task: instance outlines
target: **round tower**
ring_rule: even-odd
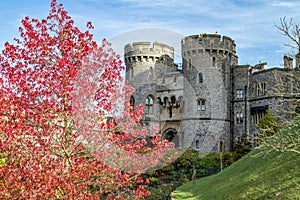
[[[166,67],[169,66],[169,67],[173,66],[174,54],[174,48],[162,43],[155,42],[152,44],[149,42],[137,42],[131,43],[126,45],[124,49],[124,56],[126,68],[126,79],[134,86],[147,83],[155,82],[155,79],[162,76],[162,73],[166,71]]]
[[[233,66],[238,64],[238,58],[236,54],[236,44],[231,38],[224,36],[222,37],[217,34],[204,34],[188,36],[182,39],[182,45],[183,73],[185,78],[184,83],[184,109],[182,123],[184,135],[184,144],[188,145],[191,144],[195,149],[203,152],[218,151],[221,147],[230,150],[231,143],[230,138],[230,121],[232,121],[231,107],[232,83],[233,78],[232,73]]]

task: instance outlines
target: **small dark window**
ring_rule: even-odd
[[[150,67],[149,72],[149,78],[152,78],[153,76],[153,67]]]
[[[199,140],[196,140],[196,148],[199,149],[200,148],[200,144]]]
[[[216,58],[214,56],[212,59],[212,66],[215,67],[216,67]]]
[[[199,80],[199,83],[202,84],[203,82],[203,74],[201,73],[199,73],[199,78],[198,76]]]
[[[174,105],[175,105],[176,99],[175,95],[174,97],[173,95],[171,98],[171,104]]]
[[[224,141],[219,141],[219,152],[224,152],[225,146]]]
[[[130,99],[130,106],[134,106],[135,104],[135,100],[133,96],[131,96]]]

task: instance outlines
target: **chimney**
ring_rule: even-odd
[[[285,54],[284,55],[284,68],[288,69],[292,69],[293,67],[293,58]]]
[[[300,52],[298,52],[295,57],[296,59],[296,69],[300,69]]]

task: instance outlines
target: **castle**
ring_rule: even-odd
[[[260,63],[254,66],[246,65],[239,65],[235,41],[228,37],[217,34],[204,34],[187,36],[181,40],[182,67],[174,62],[174,48],[162,43],[138,42],[127,44],[124,49],[124,57],[126,68],[126,79],[136,90],[130,99],[130,105],[136,105],[143,104],[145,113],[142,120],[145,125],[154,124],[158,125],[163,138],[173,141],[178,148],[186,148],[191,147],[201,152],[231,151],[236,141],[240,141],[243,134],[252,142],[253,147],[257,145],[256,139],[257,133],[256,125],[269,109],[276,113],[281,109],[290,109],[299,112],[300,108],[293,100],[299,97],[299,78],[299,72],[300,66],[299,57],[296,56],[296,66],[293,68],[293,59],[285,54],[284,59],[284,67],[267,69],[267,63]]]

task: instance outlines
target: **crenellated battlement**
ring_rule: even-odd
[[[182,52],[183,56],[191,55],[194,54],[207,52],[214,53],[222,53],[226,55],[235,55],[236,53],[236,45],[234,40],[233,40],[229,37],[225,36],[221,37],[222,36],[216,33],[217,34],[204,34],[194,35],[188,36],[182,39],[181,43],[182,47]]]
[[[174,60],[174,48],[165,44],[157,42],[155,42],[152,44],[149,42],[135,42],[133,43],[127,44],[124,49],[124,53],[125,63],[138,62],[155,62],[160,61],[165,59],[168,60]]]

